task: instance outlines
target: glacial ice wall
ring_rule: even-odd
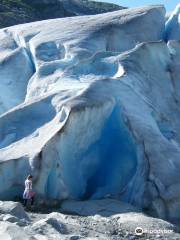
[[[167,40],[180,40],[180,4],[178,4],[175,9],[170,16],[165,25],[166,30],[166,34],[165,35]]]
[[[0,83],[1,87],[0,94],[1,103],[0,108],[0,180],[3,184],[0,189],[0,199],[11,199],[22,194],[24,181],[27,174],[32,173],[34,177],[34,185],[38,198],[61,200],[65,198],[78,199],[97,199],[107,197],[117,198],[149,210],[159,217],[173,219],[179,218],[180,195],[179,191],[180,185],[180,137],[179,78],[180,44],[178,40],[168,41],[169,33],[165,27],[165,11],[163,6],[149,6],[141,8],[129,9],[98,15],[49,20],[12,27],[0,30],[0,59]],[[172,21],[168,20],[169,27]]]

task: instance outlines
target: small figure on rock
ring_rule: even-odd
[[[35,192],[33,192],[32,187],[32,181],[33,177],[32,175],[28,175],[27,179],[25,181],[25,189],[23,195],[24,202],[24,206],[28,205],[27,204],[27,201],[30,200],[31,200],[31,206],[33,206],[34,202]]]

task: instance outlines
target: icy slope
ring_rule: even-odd
[[[169,41],[171,38],[171,40],[175,39],[173,40],[180,40],[180,4],[178,4],[175,9],[171,14],[169,18],[166,23],[166,37]]]
[[[39,198],[60,199],[66,198],[81,199],[96,199],[111,196],[149,210],[156,215],[164,218],[175,219],[180,216],[179,210],[180,198],[179,188],[180,184],[180,150],[179,119],[180,115],[179,104],[179,67],[180,47],[178,41],[169,42],[167,46],[163,41],[165,22],[165,9],[161,6],[151,6],[147,7],[125,10],[93,16],[87,16],[38,22],[2,29],[0,35],[3,41],[0,42],[1,56],[0,76],[5,76],[1,84],[0,96],[1,100],[0,133],[0,180],[3,184],[0,189],[0,199],[10,199],[22,193],[24,179],[29,172],[33,173],[35,180],[35,188]],[[24,79],[22,84],[19,75]]]

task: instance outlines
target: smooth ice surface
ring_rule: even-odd
[[[169,34],[165,28],[165,11],[163,6],[149,6],[140,8],[129,9],[98,15],[49,20],[16,26],[0,30],[0,55],[1,59],[0,66],[1,85],[0,96],[1,101],[0,130],[0,180],[3,184],[0,189],[0,199],[12,199],[18,195],[22,194],[24,181],[27,174],[32,173],[34,177],[34,187],[37,194],[37,198],[62,200],[66,198],[83,200],[110,197],[132,203],[141,208],[146,208],[157,216],[175,220],[179,218],[180,195],[179,191],[180,183],[180,144],[179,122],[180,114],[179,74],[180,44],[177,40],[164,42],[163,38]]]

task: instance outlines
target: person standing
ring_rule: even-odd
[[[31,200],[31,207],[34,203],[34,200],[35,192],[33,192],[32,187],[32,181],[33,177],[32,175],[28,175],[28,176],[25,181],[25,189],[23,195],[24,202],[24,206],[28,205],[27,204],[27,201],[30,200]]]

